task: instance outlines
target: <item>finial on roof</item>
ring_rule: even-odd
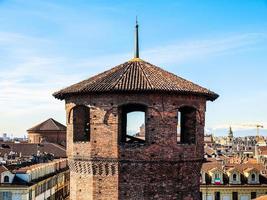
[[[139,24],[138,26],[137,16],[136,15],[136,19],[135,34],[135,47],[134,58],[139,58],[139,43],[138,32],[138,28]]]

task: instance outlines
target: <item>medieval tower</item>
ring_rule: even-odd
[[[136,25],[135,36],[135,54],[134,58],[109,70],[54,93],[54,97],[66,101],[67,137],[67,152],[70,169],[70,200],[167,200],[200,199],[199,190],[200,171],[202,164],[204,151],[203,147],[206,103],[208,100],[213,101],[219,96],[215,93],[166,71],[139,58],[138,33],[138,25]],[[127,114],[136,111],[142,111],[145,116],[145,137],[141,139],[127,133]],[[177,137],[178,131],[180,136],[178,141]]]

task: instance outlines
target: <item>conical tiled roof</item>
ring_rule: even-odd
[[[27,130],[28,131],[65,131],[67,127],[62,124],[53,119],[54,118],[49,118],[49,119]]]
[[[204,96],[209,100],[215,100],[218,96],[217,94],[209,90],[184,79],[166,71],[156,66],[149,63],[138,58],[135,58],[131,60],[90,78],[61,90],[53,94],[57,99],[63,99],[68,96],[78,94],[113,92],[169,92],[183,94],[189,94],[200,95]]]

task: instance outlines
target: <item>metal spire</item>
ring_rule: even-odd
[[[138,24],[137,17],[136,15],[136,19],[135,34],[135,45],[134,58],[139,58],[139,44],[138,29],[139,25]]]

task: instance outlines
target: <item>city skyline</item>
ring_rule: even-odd
[[[140,1],[131,2],[117,1],[111,3],[107,1],[92,1],[88,3],[84,1],[76,1],[72,3],[68,1],[0,1],[0,50],[1,54],[0,69],[0,85],[2,89],[0,96],[0,133],[6,132],[15,136],[24,136],[26,129],[51,117],[65,124],[64,102],[54,99],[52,93],[68,85],[78,82],[102,71],[129,60],[133,57],[133,37],[135,21],[135,16],[138,15],[140,27],[140,57],[145,60],[186,79],[208,88],[220,95],[219,99],[212,103],[208,103],[206,122],[207,130],[219,134],[226,132],[229,126],[233,126],[233,130],[238,134],[244,130],[256,133],[255,129],[242,127],[242,124],[262,123],[267,128],[267,108],[266,104],[267,94],[266,64],[267,40],[267,1],[237,1],[230,3],[226,1],[215,2],[206,0],[206,4],[195,3],[198,1],[182,1],[176,2],[170,1],[147,3]],[[263,129],[261,133],[267,137],[267,129]]]

